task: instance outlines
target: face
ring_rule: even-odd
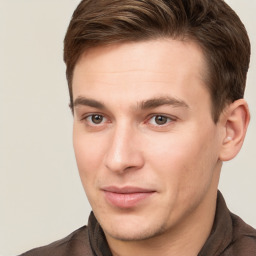
[[[207,211],[209,199],[216,193],[220,167],[219,155],[220,145],[220,127],[212,121],[210,96],[204,82],[205,64],[203,55],[199,47],[194,42],[184,42],[168,39],[134,43],[127,43],[91,49],[82,55],[75,67],[73,81],[74,109],[74,148],[81,180],[91,206],[106,235],[119,240],[137,240],[149,238],[172,231],[183,223],[192,221],[192,216],[202,217]]]

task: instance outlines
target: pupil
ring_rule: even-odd
[[[156,120],[155,120],[157,124],[162,125],[166,123],[167,122],[167,118],[163,116],[156,116]]]
[[[97,124],[101,123],[103,118],[102,117],[101,115],[93,115],[92,117],[92,121],[96,124]]]

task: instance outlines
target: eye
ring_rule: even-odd
[[[149,123],[153,125],[162,126],[172,121],[172,119],[168,117],[161,115],[156,115],[152,117],[151,117],[149,121]]]
[[[98,125],[106,121],[105,119],[107,119],[103,116],[98,114],[93,114],[88,116],[84,119],[86,120],[90,123],[94,125]]]

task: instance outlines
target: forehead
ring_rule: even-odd
[[[140,101],[157,96],[169,96],[182,99],[184,97],[188,99],[198,97],[196,87],[201,87],[206,90],[204,75],[206,72],[206,66],[204,56],[200,47],[195,43],[191,41],[183,41],[168,39],[161,39],[152,41],[138,42],[133,42],[93,48],[83,53],[75,66],[73,80],[73,89],[74,101],[77,97],[84,96],[99,100],[106,99],[106,93],[109,100],[114,100],[120,98],[127,103],[129,101]]]
[[[206,62],[204,59],[204,55],[199,45],[193,41],[183,40],[176,40],[165,38],[167,39],[161,39],[138,42],[130,42],[97,47],[89,49],[82,54],[75,65],[74,74],[81,64],[86,68],[88,72],[97,72],[104,71],[102,72],[135,71],[135,69],[146,69],[156,71],[169,72],[172,68],[173,64],[179,65],[180,64],[184,66],[190,65],[199,71],[202,76],[205,74]],[[145,56],[151,61],[146,61]],[[94,65],[90,64],[93,59]]]

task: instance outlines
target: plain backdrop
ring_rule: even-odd
[[[68,106],[69,102],[67,84],[65,78],[65,67],[62,60],[63,46],[63,38],[71,16],[79,1],[75,0],[0,0],[0,130],[0,256],[16,255],[37,246],[43,245],[64,237],[76,229],[86,224],[90,209],[80,182],[72,147],[72,116]],[[221,178],[220,187],[230,209],[239,215],[247,222],[256,228],[256,206],[255,202],[256,190],[256,155],[255,151],[256,139],[256,27],[256,0],[229,0],[228,2],[239,15],[247,28],[251,39],[252,49],[252,57],[247,86],[246,97],[251,110],[252,119],[242,151],[236,159],[224,164]]]

